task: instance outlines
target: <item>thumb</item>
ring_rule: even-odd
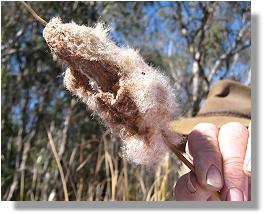
[[[176,184],[175,189],[175,199],[178,201],[206,201],[211,198],[212,194],[213,193],[204,189],[199,185],[193,172],[190,172],[180,177]]]

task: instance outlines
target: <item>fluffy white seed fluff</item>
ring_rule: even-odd
[[[113,133],[119,133],[122,129],[122,137],[124,145],[122,150],[126,158],[138,164],[142,164],[149,165],[159,161],[164,155],[167,149],[163,141],[162,133],[167,131],[167,124],[176,108],[174,91],[170,85],[168,79],[157,70],[147,65],[137,51],[130,48],[119,48],[109,39],[107,34],[108,30],[104,28],[102,24],[98,24],[94,27],[80,26],[74,23],[63,24],[59,18],[53,18],[47,25],[44,30],[43,35],[47,43],[54,54],[68,65],[64,79],[65,85],[67,89],[80,98],[95,112],[99,115],[107,126],[111,129]]]

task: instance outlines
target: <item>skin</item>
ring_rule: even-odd
[[[201,123],[194,127],[188,138],[188,142],[186,146],[186,157],[193,163],[195,170],[195,175],[193,172],[189,172],[180,177],[175,186],[175,199],[181,201],[208,201],[212,200],[233,201],[246,201],[251,199],[250,192],[251,164],[250,126],[248,130],[245,126],[235,122],[224,124],[219,130],[215,125],[207,123]]]

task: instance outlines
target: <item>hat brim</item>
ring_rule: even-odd
[[[182,118],[178,120],[172,121],[169,124],[170,127],[175,131],[181,134],[188,135],[197,124],[202,123],[210,123],[214,124],[219,128],[223,125],[230,122],[237,122],[249,127],[250,119],[237,117],[227,116],[205,116],[207,117],[201,116],[195,116],[197,117],[187,118]]]

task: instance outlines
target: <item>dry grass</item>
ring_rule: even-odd
[[[121,157],[120,140],[110,135],[109,131],[106,131],[101,135],[87,139],[82,138],[72,141],[72,138],[68,139],[64,152],[58,154],[63,143],[60,131],[53,130],[49,128],[45,136],[36,140],[34,144],[27,148],[22,148],[17,147],[17,151],[24,151],[24,152],[15,153],[28,156],[23,167],[17,166],[18,170],[13,172],[13,177],[3,177],[2,186],[7,190],[2,192],[2,200],[30,200],[34,201],[43,200],[56,201],[54,200],[89,201],[157,201],[174,200],[173,193],[173,186],[178,176],[178,169],[179,163],[174,154],[167,154],[162,163],[157,166],[147,167],[130,163]],[[24,145],[29,145],[26,140]],[[70,136],[74,133],[70,132]],[[24,159],[20,157],[17,159]],[[18,140],[20,135],[18,134]]]
[[[60,163],[59,157],[54,144],[53,138],[50,132],[51,131],[47,131],[48,136],[49,140],[49,142],[48,140],[50,146],[56,162],[61,178],[62,183],[63,187],[64,194],[65,198],[65,201],[69,201],[69,199],[67,187],[66,185],[64,173],[62,167]]]

